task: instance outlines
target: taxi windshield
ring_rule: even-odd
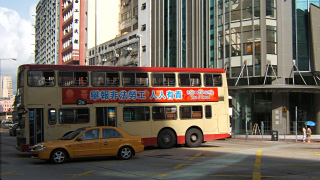
[[[78,136],[79,134],[85,130],[84,128],[80,128],[66,135],[61,138],[63,140],[71,140]]]

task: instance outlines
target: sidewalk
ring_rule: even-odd
[[[272,135],[248,135],[248,137],[246,137],[246,135],[233,134],[232,137],[232,139],[250,140],[261,141],[272,141],[271,136]],[[302,135],[279,135],[278,137],[278,141],[296,142],[301,143],[302,143]],[[320,135],[312,135],[311,138],[311,143],[320,143]]]

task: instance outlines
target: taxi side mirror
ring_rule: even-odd
[[[76,139],[78,141],[79,141],[83,140],[83,136],[81,136]]]

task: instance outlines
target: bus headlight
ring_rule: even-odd
[[[34,150],[38,151],[45,150],[47,148],[45,146],[41,145],[40,146],[36,146]]]

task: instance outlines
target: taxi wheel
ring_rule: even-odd
[[[51,154],[51,155],[50,159],[53,164],[61,164],[65,162],[66,162],[68,156],[65,150],[59,149],[54,150]]]
[[[131,147],[125,146],[127,147],[124,147],[120,148],[119,152],[118,153],[118,157],[123,160],[127,160],[131,158],[133,155],[133,151]]]

